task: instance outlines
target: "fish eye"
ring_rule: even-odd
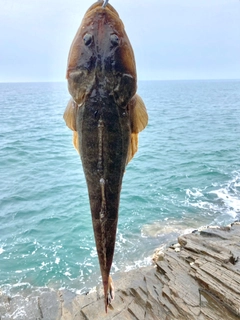
[[[87,34],[84,35],[83,40],[86,46],[89,46],[92,42],[92,37],[93,39],[92,35],[87,33]]]
[[[119,37],[115,34],[111,34],[110,36],[110,40],[113,46],[114,44],[115,46],[119,44]]]

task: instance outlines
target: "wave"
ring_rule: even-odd
[[[209,223],[226,223],[230,222],[234,219],[238,218],[240,211],[240,171],[234,171],[230,174],[230,178],[225,182],[218,183],[216,182],[211,185],[207,187],[203,190],[194,188],[186,191],[186,203],[190,206],[195,207],[200,209],[202,213],[208,212],[208,215],[214,217],[213,221]]]

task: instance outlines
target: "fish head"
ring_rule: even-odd
[[[93,95],[97,91],[99,95],[103,97],[112,96],[117,105],[125,107],[136,92],[136,70],[134,54],[129,40],[125,31],[124,26],[115,9],[109,3],[104,9],[101,2],[97,2],[88,9],[79,28],[71,46],[68,59],[67,74],[69,92],[78,105],[83,103],[89,95]]]

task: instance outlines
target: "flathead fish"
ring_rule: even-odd
[[[118,218],[119,203],[122,181],[126,166],[138,149],[138,133],[146,127],[148,120],[148,115],[143,100],[136,94],[137,86],[137,80],[134,53],[122,23],[116,10],[109,4],[102,6],[102,2],[98,1],[88,9],[72,43],[68,57],[67,72],[68,87],[71,97],[64,114],[64,118],[67,125],[73,132],[73,144],[80,155],[87,184],[92,217],[92,221],[103,284],[105,300],[105,311],[114,295],[110,271],[113,259]]]

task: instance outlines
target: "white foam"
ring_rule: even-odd
[[[4,251],[3,247],[0,247],[0,254],[2,254],[5,250]]]
[[[234,173],[234,177],[233,178],[230,182],[230,186],[231,185],[236,188],[240,187],[240,172],[235,171]]]
[[[197,197],[202,197],[203,195],[204,194],[200,191],[202,191],[201,189],[193,188],[193,190],[188,189],[186,190],[186,194],[188,197],[192,196],[196,198]]]
[[[214,191],[212,191],[209,193],[216,194],[218,198],[222,200],[224,205],[226,209],[226,213],[233,217],[234,218],[236,218],[238,212],[240,212],[240,199],[239,199],[235,196],[230,194],[227,189],[222,188]]]
[[[27,287],[31,287],[31,285],[29,283],[25,282],[18,282],[20,283],[13,284],[12,287],[13,288]]]
[[[132,270],[146,266],[151,265],[152,263],[152,257],[150,256],[148,257],[146,257],[142,260],[135,261],[134,263],[126,266],[124,271],[127,272],[131,270]]]
[[[117,266],[116,262],[114,261],[112,265],[112,272],[114,273],[118,271],[120,271],[120,270]]]
[[[123,237],[123,234],[119,232],[118,235],[119,241],[123,243],[124,244],[125,244],[127,240]]]
[[[240,211],[240,192],[239,188],[240,184],[240,173],[236,171],[232,173],[232,178],[227,181],[223,184],[219,185],[219,183],[212,183],[211,188],[215,189],[208,192],[201,192],[202,190],[195,188],[186,190],[186,196],[185,203],[186,205],[201,209],[203,214],[209,216],[215,216],[213,223],[227,223],[228,219],[227,216],[231,217],[231,220],[236,218]],[[217,195],[214,198],[209,195]]]
[[[42,262],[40,267],[39,267],[41,270],[49,264],[49,263]]]
[[[56,257],[55,262],[57,264],[59,264],[60,260],[60,258],[58,257]]]
[[[93,247],[91,250],[90,256],[93,258],[97,257],[97,252],[96,247]]]

